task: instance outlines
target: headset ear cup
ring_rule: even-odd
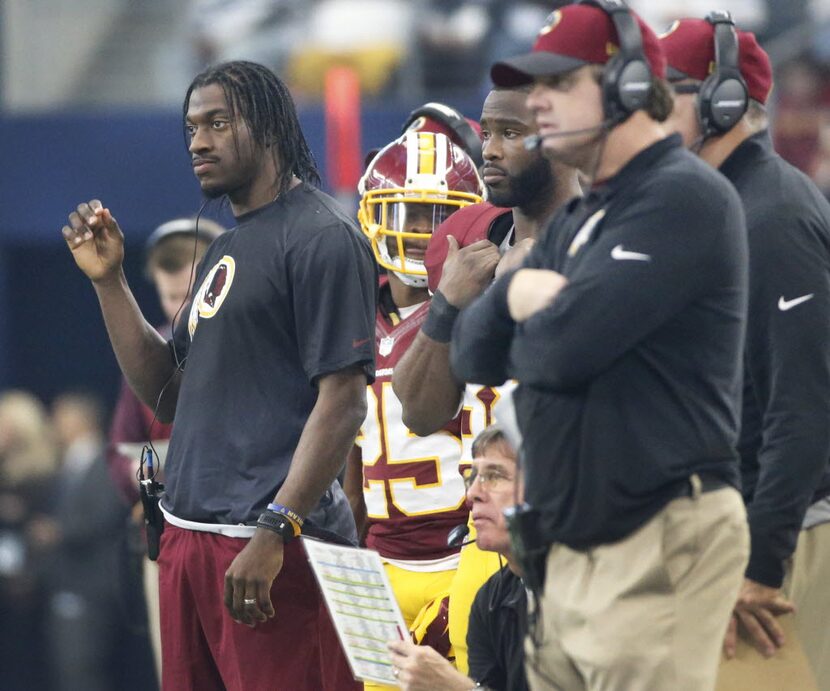
[[[741,118],[748,108],[748,100],[746,90],[742,82],[734,78],[726,78],[716,85],[712,93],[710,105],[711,117],[713,125],[723,132],[730,130]]]
[[[646,107],[652,87],[652,80],[651,71],[646,63],[641,60],[633,60],[625,64],[619,76],[617,89],[619,93],[618,97],[622,106],[629,114]]]
[[[701,129],[701,134],[705,137],[709,137],[718,132],[712,121],[711,106],[711,93],[717,84],[711,75],[702,82],[697,98],[697,109],[698,119]]]
[[[606,64],[603,69],[601,85],[604,116],[606,121],[616,121],[621,120],[628,115],[620,99],[620,94],[618,89],[620,72],[623,65],[622,59],[618,55],[611,58]]]
[[[698,98],[698,115],[704,137],[725,133],[732,129],[745,113],[748,107],[748,96],[746,88],[742,80],[737,78],[720,74],[716,72],[702,83]]]
[[[626,62],[619,56],[615,56],[605,65],[602,82],[602,94],[605,118],[610,122],[620,122],[638,110],[646,107],[652,86],[652,79],[651,70],[643,60],[630,60]]]

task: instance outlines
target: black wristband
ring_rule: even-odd
[[[290,521],[286,516],[270,511],[265,511],[259,517],[257,521],[257,527],[266,529],[281,535],[284,543],[288,543],[295,535],[293,526]]]
[[[433,340],[440,343],[449,343],[451,340],[452,329],[460,310],[448,303],[442,293],[437,291],[433,295],[427,316],[422,326],[423,333]]]

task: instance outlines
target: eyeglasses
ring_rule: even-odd
[[[466,490],[470,490],[474,483],[478,482],[479,486],[483,489],[488,491],[498,489],[506,483],[515,480],[498,469],[489,469],[479,472],[473,467],[468,473],[464,475],[464,482]]]

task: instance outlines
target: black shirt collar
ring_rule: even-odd
[[[682,141],[679,134],[672,134],[656,142],[638,153],[631,159],[613,176],[593,186],[586,197],[591,197],[595,195],[605,200],[626,186],[637,182],[654,167],[655,162],[672,150],[682,147]]]
[[[273,200],[257,208],[242,214],[238,216],[234,216],[236,225],[240,225],[257,217],[264,213],[268,210],[281,203],[285,200],[294,196],[295,190],[306,189],[306,183],[301,182],[285,192],[280,194]]]
[[[748,170],[761,159],[774,154],[774,150],[769,130],[764,129],[747,138],[737,146],[721,165],[719,169],[721,173],[731,180],[736,179],[743,171]]]

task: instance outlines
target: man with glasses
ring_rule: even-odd
[[[415,645],[409,641],[397,641],[390,644],[393,662],[401,687],[407,691],[430,691],[435,688],[466,691],[474,687],[498,690],[522,691],[528,688],[524,670],[523,638],[526,627],[526,594],[518,566],[511,553],[510,540],[503,511],[521,501],[523,490],[519,480],[515,453],[500,427],[492,424],[478,436],[473,445],[472,469],[465,479],[467,498],[476,532],[476,543],[480,549],[498,553],[507,563],[480,588],[471,609],[467,639],[469,658],[469,677],[462,674],[431,648]]]

